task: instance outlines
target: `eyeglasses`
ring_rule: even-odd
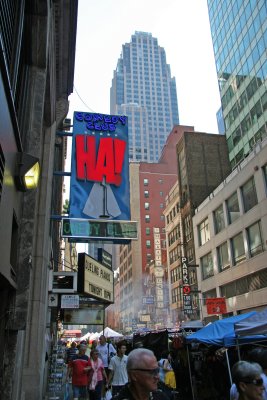
[[[253,384],[255,386],[262,386],[263,384],[263,379],[261,378],[257,379],[255,379],[247,381],[243,381],[243,383],[249,384]]]
[[[155,377],[159,374],[160,368],[150,369],[134,368],[130,369],[136,371],[141,371],[146,372],[151,376]]]

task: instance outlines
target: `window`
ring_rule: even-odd
[[[191,222],[191,218],[189,214],[188,216],[186,216],[184,221],[185,229],[185,235],[186,241],[190,241],[188,240],[192,239],[192,233]]]
[[[148,227],[145,228],[146,232],[146,235],[150,235],[150,228]]]
[[[207,217],[198,227],[199,243],[200,246],[204,244],[209,240],[210,240],[210,237],[209,222]]]
[[[260,223],[259,221],[247,228],[248,245],[249,247],[250,256],[252,257],[264,251],[263,242],[262,240]]]
[[[162,197],[163,196],[163,192],[161,190],[160,192],[160,196]]]
[[[149,198],[149,191],[147,190],[144,191],[144,196],[145,198]]]
[[[145,215],[145,222],[150,222],[150,215]]]
[[[164,208],[164,204],[162,203],[160,203],[160,208]]]
[[[231,239],[231,243],[233,259],[234,265],[235,265],[241,262],[246,258],[245,255],[244,243],[242,231],[240,233]]]
[[[256,190],[254,178],[253,177],[243,185],[241,189],[243,202],[244,207],[244,211],[246,212],[252,208],[258,203]]]
[[[244,277],[221,287],[221,295],[224,297],[228,298],[254,291],[262,288],[266,288],[267,286],[267,269],[264,269],[252,274]]]
[[[238,201],[237,192],[236,192],[227,200],[226,204],[227,203],[228,218],[229,224],[233,223],[235,220],[239,218],[240,214],[239,206]]]
[[[148,264],[151,260],[152,258],[152,255],[148,253],[146,255],[146,260]]]
[[[218,268],[219,272],[221,272],[230,267],[229,255],[228,250],[228,246],[226,241],[225,243],[224,243],[218,247],[217,248],[217,252]]]
[[[212,276],[214,276],[213,262],[212,257],[212,253],[209,253],[200,259],[202,275],[202,279],[204,280]]]
[[[204,299],[203,304],[204,305],[206,305],[206,299],[211,298],[215,298],[217,297],[216,290],[217,289],[212,289],[212,290],[205,292],[202,293],[202,298]]]
[[[149,179],[144,178],[144,182],[143,180],[144,184],[144,186],[148,186],[149,181],[147,180]]]
[[[151,248],[151,241],[150,240],[146,240],[146,248]]]
[[[220,205],[214,212],[214,216],[215,232],[216,234],[223,230],[225,227],[225,221],[224,216],[223,205]]]
[[[187,252],[188,262],[192,262],[194,259],[194,251],[193,247],[189,248],[188,247]]]
[[[147,202],[145,202],[144,206],[146,210],[149,210],[149,203]]]
[[[263,168],[264,178],[265,176],[265,183],[267,189],[267,163]]]

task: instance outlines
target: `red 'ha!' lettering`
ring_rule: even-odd
[[[104,177],[106,177],[106,183],[111,184],[115,184],[116,186],[120,186],[122,179],[121,175],[123,166],[124,157],[126,146],[126,142],[122,140],[114,138],[100,138],[98,150],[97,151],[96,140],[95,136],[78,135],[76,137],[76,161],[77,179],[81,180],[85,179],[91,181],[102,182]]]

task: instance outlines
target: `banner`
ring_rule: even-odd
[[[71,164],[70,199],[70,218],[97,219],[101,218],[107,219],[130,220],[129,168],[128,145],[128,124],[126,116],[119,116],[80,112],[74,112],[73,125],[72,157]]]
[[[217,314],[223,314],[227,313],[226,303],[225,298],[208,298],[206,299],[207,313],[208,315]]]

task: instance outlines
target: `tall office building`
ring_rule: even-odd
[[[111,114],[123,114],[128,116],[129,140],[129,159],[133,161],[158,162],[162,149],[169,134],[174,125],[179,124],[178,108],[175,77],[171,77],[170,66],[167,64],[165,50],[158,45],[158,40],[149,33],[141,32],[136,32],[131,38],[131,42],[123,45],[122,49],[122,53],[118,61],[116,70],[114,72],[110,94],[110,110]]]
[[[266,86],[267,64],[266,54],[267,42],[267,5],[266,0],[208,0],[209,17],[219,85],[230,161],[233,169],[243,158],[248,155],[258,141],[262,141],[267,132],[267,93]]]

